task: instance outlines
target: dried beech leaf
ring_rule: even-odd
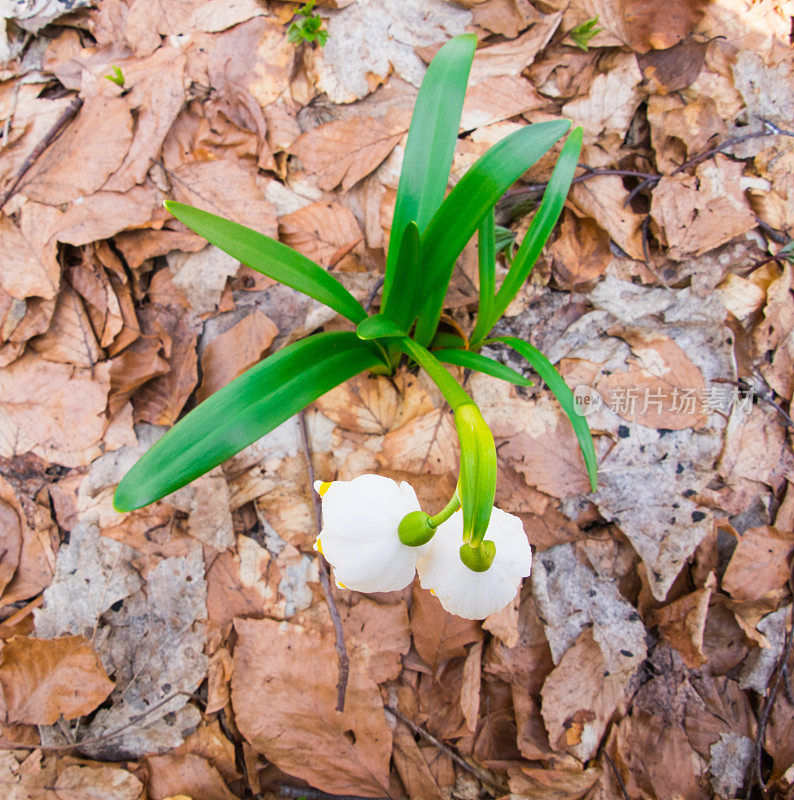
[[[53,639],[36,639],[28,637],[16,637],[5,643],[0,654],[0,682],[5,700],[7,720],[11,722],[46,725],[54,724],[59,718],[70,719],[88,714],[107,698],[114,686],[101,666],[89,641],[81,636],[67,636]]]

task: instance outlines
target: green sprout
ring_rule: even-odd
[[[596,27],[598,20],[598,15],[576,26],[569,32],[568,36],[572,41],[575,46],[586,52],[588,49],[588,44],[602,29]]]
[[[125,78],[123,74],[121,69],[116,65],[112,65],[113,74],[110,74],[103,76],[108,80],[119,86],[120,88],[124,88],[125,82]]]
[[[497,474],[494,439],[477,406],[445,364],[472,370],[521,386],[533,385],[522,374],[481,352],[482,347],[507,346],[527,361],[558,399],[577,435],[593,490],[596,485],[596,456],[587,420],[576,412],[573,394],[550,361],[527,341],[490,333],[526,280],[559,218],[576,169],[583,140],[582,128],[571,130],[570,120],[554,120],[527,125],[505,137],[477,160],[451,190],[447,191],[468,77],[476,46],[476,36],[466,33],[449,40],[430,63],[418,95],[408,135],[393,216],[380,307],[371,315],[330,271],[275,239],[200,209],[169,200],[165,206],[182,223],[242,263],[322,303],[349,321],[348,329],[316,333],[288,345],[258,363],[194,408],[145,453],[123,478],[113,498],[117,511],[128,511],[153,503],[216,467],[337,386],[364,371],[390,376],[403,360],[424,370],[438,387],[454,413],[461,446],[460,475],[451,508],[461,507],[467,547],[465,563],[475,570],[487,569],[494,554],[483,539],[492,511]],[[504,228],[497,233],[493,209],[510,186],[567,134],[542,200],[500,286],[495,285],[497,250],[514,247]],[[479,293],[476,321],[470,334],[439,329],[446,295],[457,259],[476,233],[479,245]]]
[[[778,251],[776,255],[777,259],[781,257],[785,259],[790,263],[794,264],[794,240],[789,242]]]
[[[288,30],[288,41],[295,43],[303,41],[311,43],[316,42],[322,47],[326,44],[328,37],[328,32],[322,28],[323,19],[312,12],[317,0],[308,0],[296,13],[304,19],[292,21]]]

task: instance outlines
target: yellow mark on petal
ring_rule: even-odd
[[[320,537],[317,537],[314,547],[321,555],[324,555],[322,549],[321,541]]]
[[[335,580],[336,585],[340,588],[344,589],[348,589],[348,587],[344,584],[337,580]]]
[[[430,590],[431,594],[434,596],[436,596],[436,594],[435,590],[431,589]]]
[[[323,497],[331,486],[333,482],[329,482],[321,482],[317,490],[318,494]]]

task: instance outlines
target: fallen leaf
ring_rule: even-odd
[[[663,177],[654,189],[651,216],[660,229],[670,258],[680,261],[690,255],[700,255],[746,232],[756,225],[755,217],[745,199],[740,183],[742,164],[734,162],[720,154],[698,166],[695,177],[683,175]]]
[[[234,529],[229,503],[229,491],[225,476],[221,468],[217,467],[180,489],[170,499],[178,509],[188,514],[188,533],[212,549],[219,551],[229,548],[234,545]]]
[[[487,0],[487,2],[479,2],[472,5],[474,23],[489,30],[494,33],[500,34],[510,39],[515,38],[519,33],[530,25],[542,20],[540,13],[526,0]]]
[[[769,526],[748,529],[741,535],[722,579],[722,588],[738,601],[750,601],[759,600],[769,593],[786,585],[790,572],[787,562],[788,556],[794,546],[794,534]]]
[[[568,751],[584,762],[590,760],[597,750],[607,726],[615,715],[624,713],[630,673],[613,673],[609,668],[592,629],[585,629],[571,647],[564,654],[543,685],[541,710],[552,748],[556,750]]]
[[[583,771],[572,769],[571,770],[522,766],[520,769],[509,770],[509,785],[512,793],[527,800],[578,800],[583,797],[587,797],[589,792],[598,782],[600,774],[596,768],[589,768]]]
[[[686,38],[670,47],[650,50],[637,56],[638,64],[648,87],[654,95],[665,95],[685,89],[696,80],[704,64],[708,42],[699,42],[692,38]]]
[[[471,130],[511,118],[542,107],[547,103],[527,80],[517,75],[498,75],[484,78],[469,89],[464,102],[460,126],[464,130]]]
[[[133,120],[125,99],[117,96],[94,95],[86,99],[76,117],[38,161],[18,190],[31,200],[52,205],[69,202],[81,197],[91,195],[103,187],[109,178],[121,165],[131,145]]]
[[[278,331],[273,322],[264,314],[256,309],[251,313],[206,345],[201,358],[202,382],[196,394],[198,402],[202,401],[259,361],[272,343]]]
[[[326,93],[331,103],[350,103],[365,96],[393,70],[410,83],[418,87],[426,70],[424,64],[414,50],[415,46],[436,43],[463,32],[471,19],[471,13],[443,0],[405,0],[396,6],[387,0],[370,0],[366,3],[353,3],[328,18],[327,28],[329,36],[325,47],[312,53],[313,67],[317,91]]]
[[[167,800],[175,795],[186,795],[193,800],[236,800],[236,796],[230,791],[219,771],[204,758],[194,754],[169,754],[159,756],[151,756],[146,759],[149,774],[147,785],[148,796],[153,800]]]
[[[298,625],[270,620],[238,620],[234,623],[239,639],[235,648],[232,687],[232,701],[239,730],[255,748],[282,770],[326,791],[337,794],[354,792],[364,796],[381,796],[387,791],[392,735],[386,720],[377,686],[366,674],[363,662],[352,655],[344,712],[336,711],[337,662],[332,639]],[[304,758],[308,748],[313,755],[311,759]]]
[[[329,122],[303,134],[291,145],[290,152],[297,156],[308,171],[316,174],[318,186],[323,189],[330,190],[341,184],[342,190],[346,191],[373,171],[392,151],[403,135],[404,129],[396,129],[370,117],[353,118]]]
[[[609,246],[609,235],[590,217],[579,218],[575,213],[565,210],[559,233],[551,248],[554,275],[557,282],[562,288],[572,289],[580,284],[585,284],[595,280],[605,271],[612,258]]]
[[[467,726],[472,733],[476,730],[479,713],[480,703],[482,648],[482,641],[478,641],[469,649],[464,663],[460,702],[461,707]]]
[[[721,797],[735,797],[740,789],[745,783],[745,778],[755,751],[755,745],[752,739],[734,734],[721,734],[720,741],[712,746],[710,751],[711,759],[709,766],[711,784],[716,794]]]
[[[7,216],[0,217],[0,245],[6,256],[0,271],[0,287],[13,298],[20,300],[33,296],[49,299],[56,297],[60,280],[60,268],[56,256],[56,243],[52,240],[41,240],[41,232],[35,225],[35,218],[28,214],[20,215],[20,228]]]
[[[738,686],[742,689],[752,688],[761,696],[765,695],[769,681],[775,670],[779,659],[784,647],[786,630],[791,625],[792,605],[788,604],[763,617],[757,626],[757,630],[764,636],[769,644],[769,648],[757,648],[750,653],[743,663]]]
[[[0,598],[16,573],[20,560],[20,556],[24,538],[28,535],[27,526],[23,510],[16,496],[12,486],[0,475]]]
[[[336,203],[312,203],[279,218],[279,236],[281,241],[324,267],[333,267],[348,253],[363,240],[363,235],[353,214],[349,209]]]
[[[380,464],[386,468],[419,474],[427,472],[437,475],[453,472],[457,469],[458,453],[458,443],[451,415],[443,408],[415,418],[398,428],[389,432],[383,437],[381,451],[377,457]]]
[[[83,636],[67,636],[53,639],[38,639],[27,637],[16,637],[4,643],[0,657],[0,682],[3,692],[8,722],[44,725],[51,725],[60,718],[73,719],[90,713],[106,699],[113,689],[113,684],[100,664],[90,643]]]
[[[411,797],[421,797],[427,800],[444,800],[445,795],[430,769],[421,749],[414,739],[414,735],[405,725],[398,722],[395,728],[393,736],[393,754],[394,764],[402,782]]]
[[[66,364],[44,361],[32,354],[25,356],[0,372],[0,455],[8,457],[27,452],[33,452],[45,459],[71,467],[86,465],[101,453],[100,443],[106,426],[105,412],[109,387],[109,372],[107,363],[98,364],[90,369],[76,369]]]
[[[465,655],[467,645],[482,641],[483,635],[479,625],[475,622],[448,613],[442,606],[439,600],[428,591],[414,586],[411,614],[411,625],[415,647],[420,656],[431,669],[435,669],[449,659]]]

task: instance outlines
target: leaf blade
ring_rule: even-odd
[[[460,122],[467,81],[476,45],[476,35],[464,34],[448,41],[439,51],[429,65],[421,86],[414,108],[397,193],[391,231],[391,241],[400,242],[406,225],[413,219],[422,233],[444,196],[452,163]],[[384,303],[388,300],[397,274],[397,254],[389,247],[383,290]]]
[[[487,213],[496,203],[507,188],[513,183],[534,163],[541,158],[570,127],[569,120],[555,120],[526,126],[506,137],[492,147],[472,165],[445,199],[429,223],[422,237],[422,253],[424,262],[427,266],[422,295],[427,298],[419,315],[415,335],[417,340],[424,345],[431,341],[436,328],[455,261]]]
[[[155,501],[195,479],[258,439],[330,389],[358,373],[381,362],[377,351],[351,332],[328,332],[318,334],[291,344],[251,368],[199,405],[162,437],[132,468],[121,481],[114,496],[114,506],[121,511],[129,511]]]
[[[441,362],[473,370],[522,386],[532,386],[533,382],[525,378],[521,374],[504,364],[479,353],[458,349],[441,349],[432,351]]]
[[[263,234],[227,219],[176,201],[166,201],[165,206],[179,220],[210,242],[250,267],[285,285],[311,297],[328,306],[356,324],[367,316],[363,307],[344,286],[320,266],[291,248]]]
[[[500,336],[488,341],[507,344],[528,361],[548,386],[559,402],[572,425],[583,455],[592,491],[597,490],[597,463],[592,436],[586,418],[576,413],[574,396],[567,384],[553,365],[537,348],[518,338],[509,336]]]

